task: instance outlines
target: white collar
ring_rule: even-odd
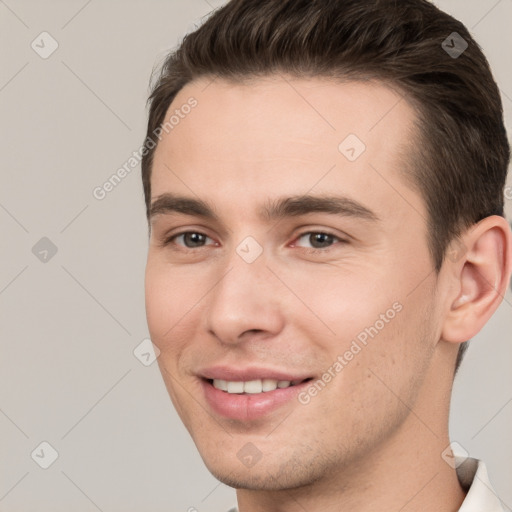
[[[456,472],[460,483],[463,488],[467,493],[466,497],[461,506],[458,512],[502,512],[504,511],[499,498],[490,483],[485,463],[483,461],[473,458],[467,458],[455,455]]]

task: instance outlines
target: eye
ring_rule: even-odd
[[[306,249],[317,250],[328,249],[337,241],[343,243],[347,243],[347,241],[340,238],[333,234],[326,232],[314,232],[310,231],[302,234],[297,238],[297,242],[303,239],[312,246],[310,247],[305,247]],[[304,246],[296,243],[294,245]]]
[[[190,231],[176,234],[170,237],[165,241],[165,246],[175,242],[177,240],[181,239],[182,243],[177,244],[189,249],[203,247],[206,240],[208,239],[213,240],[205,234],[198,232]]]
[[[319,232],[311,231],[300,234],[292,246],[302,247],[310,252],[327,252],[336,242],[343,243],[349,242],[329,232],[317,231]],[[213,241],[213,245],[218,245],[215,241],[203,233],[192,231],[187,231],[181,233],[175,234],[167,238],[164,242],[164,246],[173,245],[181,246],[185,249],[195,249],[207,246],[207,240]],[[301,243],[301,240],[306,241]]]

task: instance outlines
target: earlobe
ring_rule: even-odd
[[[445,341],[460,343],[472,338],[479,332],[499,306],[507,290],[512,270],[512,234],[507,221],[502,217],[490,215],[475,225],[463,236],[462,241],[466,249],[461,259],[455,262],[447,260],[445,264],[450,266],[455,281],[453,297],[449,298],[449,310],[446,315],[443,326],[442,337]]]

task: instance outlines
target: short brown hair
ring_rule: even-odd
[[[504,192],[510,149],[503,120],[503,112],[500,94],[485,56],[464,25],[425,0],[256,0],[232,0],[213,13],[197,30],[185,36],[180,46],[166,57],[148,100],[150,106],[145,153],[142,159],[142,177],[148,218],[151,193],[150,177],[155,144],[152,137],[163,122],[168,108],[178,92],[187,84],[200,77],[217,77],[238,82],[250,78],[284,72],[301,78],[324,77],[352,80],[378,79],[399,90],[416,110],[420,139],[415,141],[406,178],[425,200],[428,214],[428,244],[435,270],[439,272],[450,244],[468,227],[490,215],[504,216]],[[469,342],[465,342],[460,347],[455,367],[457,371]],[[450,48],[458,48],[458,53],[450,52]]]

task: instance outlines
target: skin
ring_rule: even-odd
[[[377,82],[336,83],[323,79],[295,79],[285,76],[271,76],[240,84],[205,78],[184,86],[169,108],[169,115],[193,95],[199,105],[158,143],[152,173],[152,202],[169,192],[207,201],[217,214],[218,220],[169,212],[153,215],[146,273],[146,311],[151,338],[161,352],[158,361],[169,395],[209,470],[223,482],[236,488],[240,512],[273,511],[457,511],[465,496],[454,471],[440,456],[449,444],[448,419],[454,366],[459,344],[475,335],[498,307],[510,277],[512,237],[505,219],[490,216],[468,230],[462,239],[464,250],[461,257],[446,260],[439,274],[434,271],[427,245],[425,201],[400,177],[415,139],[413,108],[393,90]],[[402,308],[306,406],[293,400],[264,417],[249,421],[226,419],[212,411],[201,391],[198,370],[217,363],[242,367],[256,363],[267,368],[298,372],[320,378],[363,330],[372,325],[397,301]],[[380,221],[320,212],[268,221],[257,215],[266,199],[307,194],[344,194],[375,212]],[[357,134],[367,149],[352,163],[337,148],[348,134]],[[254,238],[264,251],[253,263],[246,263],[235,250],[248,235]],[[251,442],[262,455],[252,468],[241,463],[236,452]],[[189,231],[206,235],[198,246],[181,236],[165,243],[172,235]],[[326,232],[335,236],[311,253],[315,240],[309,233]]]

